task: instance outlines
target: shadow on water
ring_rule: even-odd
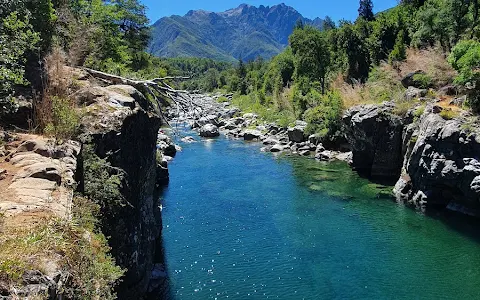
[[[147,296],[146,294],[145,299],[150,300],[164,300],[175,299],[172,295],[172,290],[170,286],[170,281],[168,275],[168,270],[167,266],[165,253],[165,249],[163,241],[162,232],[157,239],[155,244],[154,267],[152,271]],[[155,205],[159,206],[162,204],[165,191],[168,187],[168,183],[166,183],[165,186],[157,188],[154,194],[155,199],[158,199],[158,201]],[[162,229],[162,217],[161,212],[156,216],[157,223]]]
[[[292,161],[294,177],[300,185],[307,186],[310,193],[322,192],[336,198],[337,200],[346,202],[366,200],[366,198],[384,201],[396,202],[392,192],[395,182],[382,180],[373,181],[362,175],[354,171],[345,162],[317,162],[313,163],[309,160],[304,158],[293,158],[289,159]],[[458,233],[480,244],[480,218],[467,215],[447,209],[436,211],[430,211],[424,216],[441,222]],[[412,223],[408,226],[415,226]]]
[[[480,219],[477,217],[467,215],[457,212],[446,209],[441,211],[435,211],[426,213],[426,216],[440,221],[457,232],[471,239],[480,244]]]

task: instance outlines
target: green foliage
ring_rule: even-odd
[[[87,143],[84,146],[83,157],[84,155],[84,193],[88,198],[93,200],[101,207],[102,211],[110,211],[113,207],[124,206],[128,204],[121,193],[124,180],[124,175],[122,170],[113,167],[104,159],[99,158],[95,153],[92,145]]]
[[[398,62],[402,61],[406,59],[406,46],[404,40],[404,32],[402,29],[398,34],[395,43],[394,47],[392,51],[389,56],[389,62],[391,63]]]
[[[448,59],[448,60],[459,73],[455,80],[456,83],[467,86],[468,91],[468,97],[469,105],[475,110],[480,110],[480,42],[472,40],[466,40],[458,43],[453,49]]]
[[[342,119],[343,103],[340,96],[337,92],[329,92],[321,97],[318,106],[310,109],[305,112],[305,119],[307,123],[306,132],[308,135],[312,134],[316,134],[321,137],[331,136],[337,133],[341,129]]]
[[[26,58],[28,51],[33,50],[35,45],[39,40],[38,34],[34,32],[29,20],[28,16],[20,16],[18,12],[12,12],[7,14],[0,24],[0,44],[2,48],[0,52],[0,115],[10,112],[16,109],[14,99],[14,89],[16,85],[25,85],[28,83],[24,78]]]
[[[417,120],[424,114],[425,110],[425,105],[422,105],[416,109],[413,114],[415,122]]]
[[[80,117],[72,103],[70,99],[55,96],[51,98],[51,104],[52,110],[51,119],[44,130],[45,134],[55,137],[57,143],[70,139],[74,136],[80,124]]]
[[[372,0],[360,0],[360,6],[358,10],[359,16],[359,17],[363,18],[368,21],[370,21],[374,20],[375,17],[373,11],[373,4]]]
[[[416,86],[423,89],[427,89],[433,86],[433,79],[427,74],[415,74],[412,78]]]
[[[470,38],[478,34],[478,24],[479,6],[478,1],[450,0],[427,0],[423,6],[418,10],[416,18],[416,31],[413,36],[414,44],[419,47],[424,46],[433,46],[438,42],[444,50],[448,50],[461,39],[468,36]]]
[[[440,113],[439,115],[444,119],[447,120],[451,120],[457,117],[458,117],[458,112],[455,111],[450,109],[443,109]]]
[[[330,50],[327,44],[325,36],[322,32],[317,29],[310,26],[307,26],[302,29],[297,28],[290,37],[290,44],[295,60],[295,75],[296,79],[303,78],[313,81],[320,81],[322,93],[325,91],[325,78],[330,66]]]

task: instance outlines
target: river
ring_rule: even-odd
[[[170,183],[163,196],[163,243],[170,299],[480,299],[480,240],[475,233],[478,223],[455,215],[425,216],[394,202],[390,196],[391,187],[378,185],[360,177],[343,162],[323,163],[302,157],[280,156],[259,152],[259,143],[248,143],[221,138],[213,140],[204,140],[191,144],[182,144],[183,149],[170,164]]]

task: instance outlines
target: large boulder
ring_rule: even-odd
[[[262,133],[260,131],[256,130],[247,130],[244,132],[244,136],[243,136],[245,141],[259,140],[262,135]]]
[[[431,108],[426,108],[427,113],[421,117],[419,122],[408,127],[404,136],[404,142],[406,155],[403,167],[403,173],[395,187],[394,192],[398,200],[406,203],[423,211],[433,208],[449,208],[478,215],[480,211],[480,160],[478,156],[480,152],[480,129],[475,127],[467,128],[464,124],[464,120],[456,119],[447,121],[437,114],[431,112]]]
[[[212,124],[207,124],[201,127],[199,135],[202,137],[206,137],[208,138],[217,137],[219,136],[219,132],[218,127]]]
[[[288,131],[288,135],[289,141],[295,142],[296,143],[300,143],[306,141],[306,137],[304,132],[306,127],[298,125],[297,126],[289,128]]]
[[[410,86],[405,92],[405,100],[409,101],[423,97],[425,97],[427,94],[427,90],[425,89],[421,89]]]
[[[385,103],[381,105],[367,105],[357,106],[347,110],[343,117],[344,127],[346,137],[353,151],[353,166],[358,172],[371,178],[386,180],[396,180],[400,174],[403,159],[402,152],[402,133],[404,125],[402,118],[392,113],[394,106],[392,103]]]

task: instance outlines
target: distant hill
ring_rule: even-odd
[[[234,61],[241,57],[245,60],[251,60],[258,56],[269,58],[281,52],[288,45],[288,38],[299,18],[306,24],[310,24],[318,28],[322,26],[323,20],[319,18],[312,20],[305,18],[293,8],[284,4],[275,5],[271,7],[262,5],[259,7],[243,4],[236,8],[219,13],[200,10],[190,11],[184,16],[177,16],[165,17],[157,21],[153,26],[153,36],[149,48],[149,53],[163,57],[200,57],[228,61]]]

